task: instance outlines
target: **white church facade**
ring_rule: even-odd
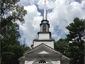
[[[51,33],[49,30],[50,26],[48,19],[47,21],[47,13],[46,9],[44,9],[44,13],[43,20],[41,22],[40,26],[40,30],[38,33],[37,32],[38,38],[33,40],[33,43],[32,48],[29,52],[29,50],[25,52],[25,54],[18,60],[20,60],[20,64],[69,64],[70,59],[62,54],[62,53],[59,52],[54,50],[54,44],[55,40],[53,38],[52,40]]]
[[[54,50],[54,39],[52,39],[51,34],[50,30],[49,32],[50,25],[48,20],[42,20],[40,26],[40,32],[36,33],[38,34],[38,39],[34,39],[33,42],[32,49],[29,51],[30,50],[26,51],[26,53],[18,60],[20,60],[20,64],[69,64],[69,58],[63,55],[61,55],[63,54],[59,52]]]

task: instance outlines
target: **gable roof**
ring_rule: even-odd
[[[29,50],[26,51],[24,55],[27,54],[33,53],[33,52],[37,53],[42,51],[46,51],[50,53],[54,53],[57,54],[62,55],[60,52],[56,51],[52,48],[43,43],[41,43],[41,44],[35,47],[29,51]]]
[[[64,61],[64,59],[67,60],[71,60],[69,58],[63,55],[61,55],[63,54],[59,52],[54,50],[54,49],[50,47],[43,43],[41,43],[41,44],[35,47],[29,51],[28,49],[23,56],[20,58],[24,58],[31,55],[37,55],[35,54],[39,55],[39,53],[43,52],[43,51],[47,53],[48,53],[49,56],[49,54],[53,55],[57,55],[57,57],[61,57]]]

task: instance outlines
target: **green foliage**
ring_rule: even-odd
[[[60,39],[59,41],[55,42],[55,50],[57,50],[61,52],[63,54],[70,58],[71,60],[70,64],[84,64],[84,53],[85,53],[84,49],[84,45],[85,43],[83,39],[82,39],[85,35],[85,20],[83,19],[75,18],[73,23],[69,24],[66,28],[69,30],[69,34],[68,34],[66,39]],[[72,43],[70,43],[71,40]]]
[[[84,33],[85,27],[85,20],[81,19],[81,21],[79,18],[75,18],[73,23],[72,23],[68,26],[67,27],[68,31],[69,29],[69,34],[67,36],[69,40],[71,40],[75,38],[76,37],[82,37],[83,34],[81,33]]]
[[[73,23],[71,23],[68,27],[67,25],[67,29],[68,29],[70,33],[67,35],[67,39],[72,41],[73,42],[69,44],[69,50],[71,53],[70,52],[70,56],[72,59],[71,64],[84,64],[84,43],[85,43],[82,39],[83,36],[84,38],[85,34],[85,20],[77,18],[75,18]]]
[[[21,57],[27,48],[26,46],[20,44],[18,40],[18,39],[20,36],[18,30],[17,32],[18,28],[18,25],[14,23],[13,24],[10,20],[9,24],[5,25],[5,26],[2,30],[0,34],[2,35],[2,38],[0,38],[1,46],[1,52],[2,60],[1,64],[19,64],[18,61],[19,63],[18,58]],[[4,23],[5,23],[5,22],[4,21]],[[28,47],[28,49],[29,49],[29,48]]]
[[[19,41],[18,42],[18,38],[20,37],[20,35],[18,31],[19,27],[18,26],[15,22],[17,20],[21,21],[20,22],[24,21],[23,16],[25,16],[26,12],[26,9],[25,11],[23,6],[20,6],[15,3],[19,2],[19,0],[18,0],[1,0],[0,3],[1,4],[0,9],[0,46],[1,50],[0,48],[1,56],[0,54],[1,64],[19,64],[18,58],[21,57],[26,50],[30,48],[25,46],[26,45],[21,45]]]
[[[68,45],[68,40],[64,39],[60,39],[59,41],[55,42],[54,49],[55,47],[55,50],[59,51],[64,54],[66,55],[68,49],[69,43]]]
[[[20,6],[16,3],[20,1],[18,0],[1,0],[0,3],[1,4],[0,9],[0,14],[1,22],[3,18],[7,18],[11,16],[11,20],[17,21],[16,20],[24,21],[23,16],[25,16],[26,12],[27,14],[26,9],[25,11],[23,6]]]

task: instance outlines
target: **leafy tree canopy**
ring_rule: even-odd
[[[55,42],[55,49],[59,51],[70,58],[71,60],[71,62],[69,63],[74,64],[84,64],[84,54],[85,56],[84,52],[85,53],[84,49],[85,43],[84,39],[85,35],[85,20],[83,19],[76,18],[72,21],[74,22],[70,24],[66,27],[69,31],[69,34],[68,34],[66,39],[60,39],[59,41]]]
[[[18,0],[1,0],[0,3],[1,4],[0,9],[0,42],[1,48],[0,53],[1,51],[1,58],[0,56],[1,62],[1,64],[19,64],[18,58],[22,56],[25,51],[26,50],[30,48],[25,46],[26,45],[21,45],[19,41],[18,40],[19,36],[20,37],[19,31],[18,33],[19,26],[15,23],[18,19],[20,22],[24,21],[23,16],[25,16],[26,13],[26,9],[25,11],[23,6],[20,6],[16,3],[20,1]]]

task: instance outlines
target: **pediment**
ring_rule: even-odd
[[[46,54],[55,55],[53,54],[58,55],[62,55],[60,52],[56,51],[52,48],[48,46],[43,43],[38,46],[32,49],[31,50],[26,52],[25,55],[35,55],[42,54]]]
[[[63,60],[69,60],[69,58],[61,54],[60,52],[56,51],[52,48],[42,43],[43,44],[41,44],[38,46],[34,48],[29,51],[30,50],[26,51],[26,52],[23,56],[24,58],[23,59],[27,60],[25,59],[29,60],[33,60],[35,58],[39,58],[37,59],[41,58],[45,58],[49,59],[50,57],[51,60],[55,60],[56,58],[56,60],[61,58]],[[19,58],[22,59],[22,58],[23,57]]]

